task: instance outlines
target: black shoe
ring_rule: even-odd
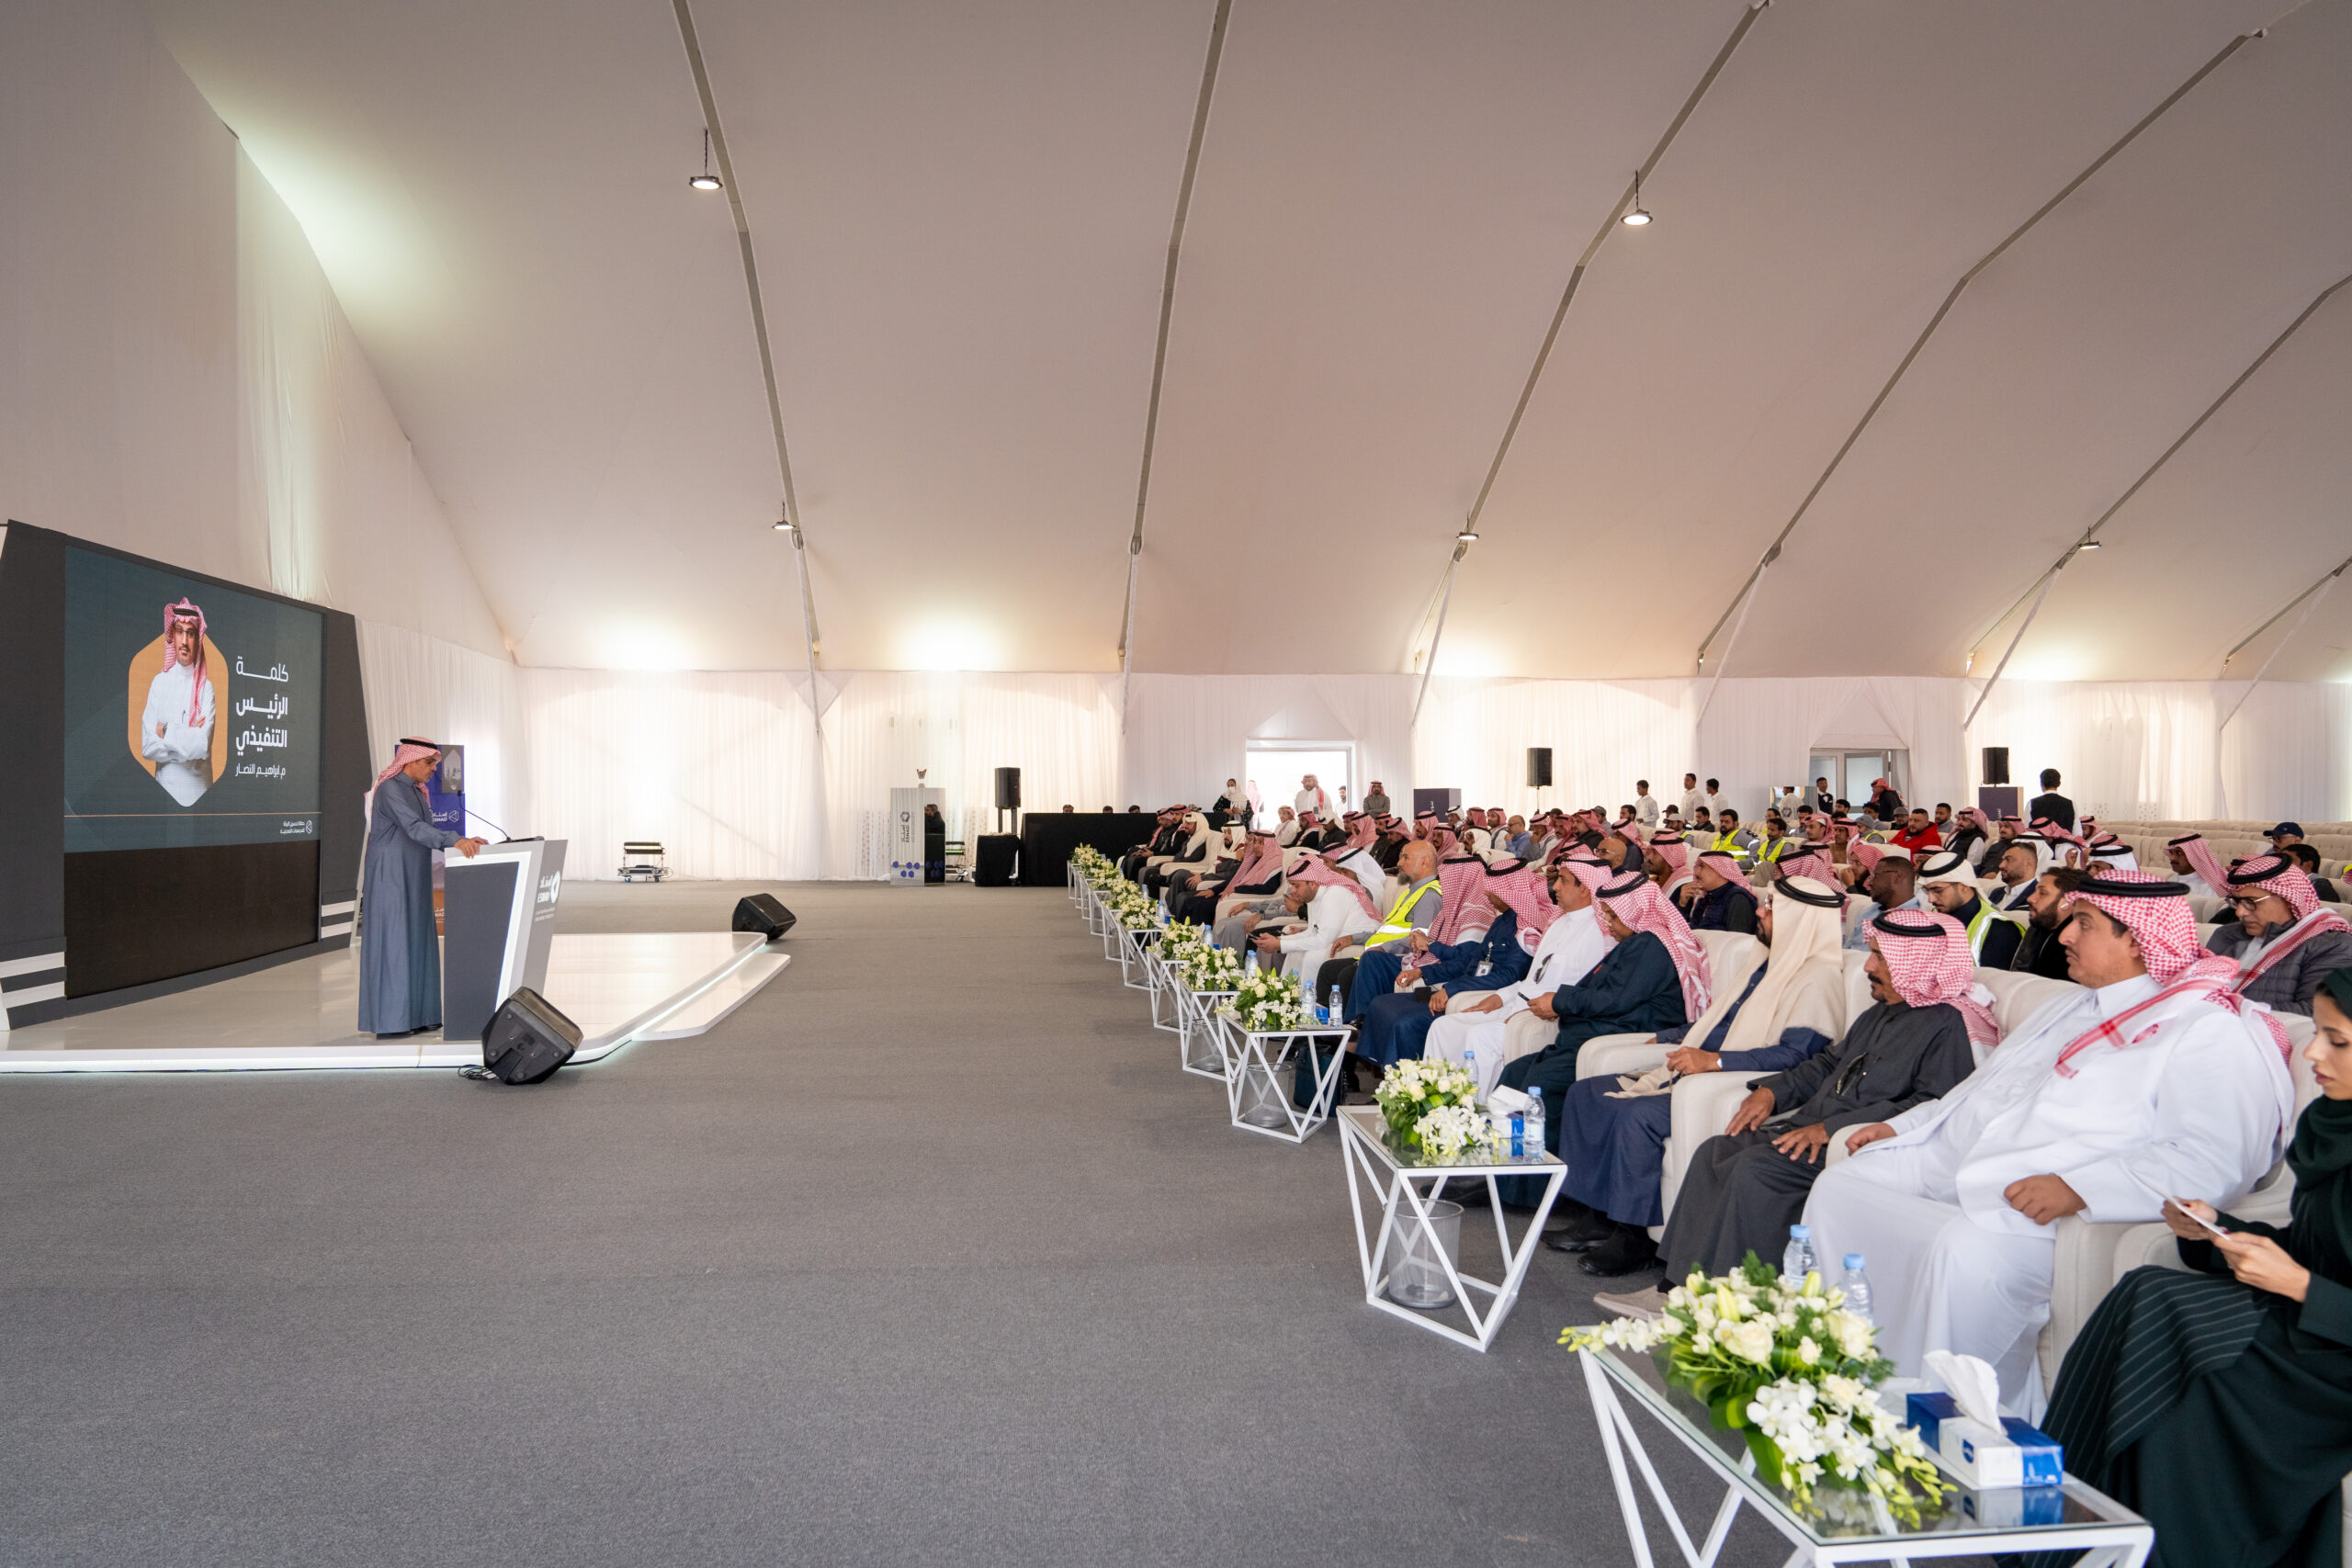
[[[1584,1253],[1578,1267],[1586,1273],[1600,1277],[1615,1277],[1650,1269],[1657,1266],[1657,1249],[1642,1226],[1616,1225],[1609,1238]]]
[[[1547,1219],[1545,1229],[1547,1234],[1581,1227],[1597,1216],[1597,1212],[1581,1202],[1571,1198],[1563,1197],[1555,1203]]]
[[[1606,1216],[1595,1213],[1575,1224],[1545,1235],[1543,1243],[1552,1250],[1566,1253],[1583,1253],[1609,1240],[1616,1234],[1617,1228]]]

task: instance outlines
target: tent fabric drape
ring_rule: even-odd
[[[2352,819],[2352,686],[2284,683],[2257,688],[2216,750],[2212,727],[2243,690],[2238,684],[2002,682],[1965,736],[1961,727],[1978,683],[1934,677],[1726,678],[1696,732],[1697,681],[1550,681],[1439,677],[1415,730],[1411,676],[1134,676],[1123,737],[1115,675],[820,671],[820,743],[804,672],[638,673],[513,668],[409,634],[363,626],[372,722],[379,739],[418,730],[468,742],[475,791],[497,777],[514,830],[571,839],[573,875],[609,875],[624,839],[659,838],[679,874],[772,880],[883,875],[888,792],[928,768],[928,784],[945,790],[951,831],[969,839],[992,825],[992,769],[1020,766],[1027,810],[1210,800],[1255,739],[1352,744],[1361,773],[1402,801],[1415,785],[1461,788],[1466,802],[1525,810],[1539,803],[1523,778],[1526,748],[1553,747],[1555,782],[1542,804],[1621,804],[1645,776],[1661,800],[1677,796],[1684,770],[1721,778],[1733,803],[1753,815],[1773,784],[1802,783],[1815,744],[1890,744],[1908,750],[1915,798],[1973,800],[1978,746],[2009,745],[2017,778],[2058,766],[2078,807],[2127,818],[2283,817]]]

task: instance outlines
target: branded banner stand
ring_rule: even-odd
[[[934,788],[894,788],[890,791],[889,834],[889,881],[899,886],[919,886],[923,885],[923,807],[933,804],[944,809],[944,790]]]

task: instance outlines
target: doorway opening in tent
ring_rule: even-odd
[[[1912,803],[1908,782],[1908,756],[1906,749],[1869,750],[1842,750],[1814,753],[1810,758],[1810,774],[1801,784],[1801,790],[1809,795],[1816,778],[1827,777],[1836,796],[1849,801],[1857,812],[1862,809],[1871,796],[1873,779],[1885,778],[1908,807]]]
[[[1348,741],[1250,741],[1245,749],[1245,781],[1259,809],[1253,826],[1271,828],[1278,822],[1280,806],[1295,805],[1305,775],[1313,774],[1335,814],[1355,808],[1362,793],[1354,774],[1354,744]]]

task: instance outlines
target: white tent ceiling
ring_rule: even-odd
[[[2352,0],[1777,0],[1758,18],[1644,187],[1654,225],[1611,232],[1590,267],[1497,482],[1453,599],[1441,671],[1570,676],[1679,675],[1960,276],[2242,32],[2276,23],[2218,67],[1973,282],[1790,536],[1729,656],[1737,674],[1985,672],[2016,626],[2002,614],[2352,262]],[[671,8],[660,0],[148,0],[162,36],[304,223],[517,652],[526,664],[733,668],[797,665],[801,628],[763,385],[727,200],[688,191],[703,119]],[[696,0],[693,10],[757,252],[828,666],[1114,669],[1166,251],[1215,0],[1007,0],[989,6]],[[1234,0],[1175,295],[1137,610],[1136,668],[1182,671],[1407,670],[1430,599],[1576,260],[1740,19],[1744,0],[1428,5]],[[2107,547],[2062,575],[2011,669],[2041,678],[2194,678],[2352,551],[2352,288],[2326,303],[2101,531]],[[2326,600],[2271,670],[2274,679],[2352,677],[2352,591]],[[2290,614],[2231,667],[2248,674],[2296,617]]]

